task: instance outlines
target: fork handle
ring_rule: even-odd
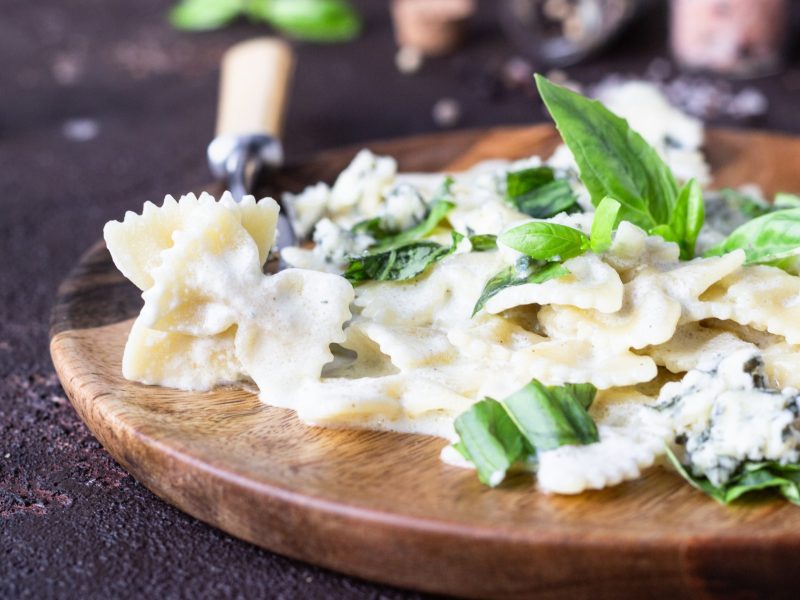
[[[260,37],[236,44],[227,51],[222,60],[219,98],[216,129],[216,135],[240,135],[261,134],[281,138],[290,82],[294,69],[295,59],[293,51],[287,42],[273,37]]]

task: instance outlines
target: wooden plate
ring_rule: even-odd
[[[102,242],[87,253],[60,288],[53,316],[51,351],[60,379],[78,413],[105,447],[128,471],[162,498],[203,521],[276,552],[361,577],[429,591],[476,597],[596,598],[732,597],[760,597],[796,591],[795,567],[800,560],[800,509],[784,502],[762,499],[725,508],[692,489],[675,475],[655,467],[644,479],[578,497],[555,497],[536,493],[532,478],[519,476],[495,491],[482,487],[472,473],[441,464],[438,457],[443,441],[419,436],[312,428],[302,425],[291,412],[263,405],[252,393],[230,387],[199,395],[132,383],[121,378],[120,363],[126,336],[141,303],[138,291],[117,272]],[[403,170],[463,169],[484,158],[548,154],[559,141],[550,127],[540,126],[430,135],[371,145],[376,151],[396,155]],[[800,140],[773,134],[712,131],[707,144],[718,187],[756,181],[768,192],[800,189]],[[351,149],[326,153],[302,166],[285,169],[273,179],[275,187],[294,190],[321,179],[330,181],[355,153]]]

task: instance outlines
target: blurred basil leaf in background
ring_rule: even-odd
[[[170,23],[176,28],[196,31],[216,29],[225,25],[240,16],[247,16],[250,20],[264,22],[290,37],[305,41],[322,42],[336,42],[350,40],[357,36],[361,28],[361,19],[359,15],[347,0],[182,0],[169,14]]]

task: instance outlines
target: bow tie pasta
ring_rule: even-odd
[[[236,205],[228,194],[217,203],[205,195],[199,200],[186,196],[178,202],[168,198],[161,208],[149,204],[141,216],[129,214],[122,223],[111,223],[106,227],[108,247],[115,261],[145,287],[143,295],[145,303],[128,339],[123,362],[123,373],[128,379],[192,390],[202,390],[248,376],[266,393],[305,379],[320,378],[324,365],[332,360],[329,344],[344,341],[343,325],[350,317],[349,307],[354,294],[349,283],[337,275],[290,269],[273,276],[262,274],[262,267],[275,237],[277,206],[271,198],[255,202],[251,197]],[[142,248],[156,252],[156,258],[140,256]]]

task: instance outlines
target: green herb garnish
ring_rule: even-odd
[[[521,460],[526,449],[524,437],[499,402],[489,397],[474,404],[471,408],[456,419],[455,428],[461,439],[454,446],[464,457],[475,465],[480,481],[493,488],[504,479],[509,468],[516,462]]]
[[[345,0],[183,0],[169,12],[170,24],[179,29],[199,31],[216,29],[228,24],[241,15],[253,21],[265,22],[289,36],[301,40],[319,42],[330,42],[347,41],[357,36],[361,28],[361,19],[350,3]]]
[[[746,255],[746,264],[775,264],[796,273],[796,269],[785,260],[800,254],[800,207],[768,213],[746,223],[732,232],[723,242],[706,252],[706,256],[715,256],[725,254],[742,248]]]
[[[509,415],[531,445],[539,452],[554,449],[564,445],[585,445],[599,441],[596,425],[586,411],[596,395],[596,388],[590,384],[555,386],[545,386],[534,379],[527,386],[505,399],[502,403]]]
[[[617,221],[617,217],[620,209],[620,203],[609,197],[605,197],[598,205],[592,223],[590,235],[590,247],[593,252],[598,253],[604,252],[611,246],[612,240],[612,234]]]
[[[697,489],[705,493],[722,504],[728,504],[744,495],[755,491],[771,489],[777,491],[793,504],[800,505],[800,464],[789,464],[783,465],[775,461],[753,462],[746,462],[738,469],[737,473],[721,486],[716,486],[705,477],[692,475],[674,454],[671,449],[667,448],[666,453],[671,463],[681,476]]]
[[[584,445],[599,441],[596,426],[587,411],[594,398],[596,390],[591,384],[569,384],[562,386],[545,386],[535,379],[530,383],[501,402],[488,398],[477,403],[455,420],[455,428],[461,439],[453,445],[464,457],[475,465],[479,478],[484,484],[494,487],[501,483],[509,469],[516,463],[534,461],[537,452],[555,449],[564,445]]]
[[[497,236],[490,234],[479,234],[467,236],[472,246],[472,251],[477,252],[482,252],[494,250],[497,248]]]
[[[535,218],[549,218],[563,212],[574,212],[580,209],[577,203],[577,199],[568,182],[562,179],[556,180],[553,170],[548,167],[533,167],[507,173],[506,178],[506,199],[516,210]]]
[[[506,288],[525,284],[535,284],[542,283],[548,280],[557,278],[570,274],[569,270],[558,262],[537,261],[525,256],[519,259],[515,265],[510,266],[496,274],[486,283],[480,296],[474,307],[472,317],[483,309],[488,300]]]
[[[558,260],[562,261],[579,255],[588,250],[590,245],[588,236],[574,228],[550,222],[534,221],[519,226],[509,230],[499,236],[499,241],[509,247],[537,260]]]
[[[432,200],[428,212],[424,220],[413,227],[392,235],[383,236],[371,249],[376,251],[397,248],[426,237],[435,230],[455,206],[452,194],[453,179],[447,176]]]
[[[361,256],[352,258],[343,276],[353,283],[357,283],[371,280],[376,281],[399,281],[411,279],[422,273],[432,264],[453,253],[464,236],[456,232],[451,232],[452,242],[449,248],[432,241],[415,241],[385,250],[378,249],[372,250]]]
[[[695,180],[691,179],[682,187],[668,224],[656,225],[649,233],[659,235],[666,240],[677,243],[680,248],[680,258],[684,260],[693,259],[696,241],[704,222],[705,210],[701,187]]]
[[[590,194],[593,204],[597,205],[608,195],[621,203],[620,219],[629,221],[649,231],[653,226],[669,223],[678,195],[678,186],[670,170],[655,150],[621,118],[614,114],[597,101],[590,100],[565,88],[556,85],[539,75],[535,75],[536,83],[540,94],[566,144],[574,156],[580,171],[580,177]]]

